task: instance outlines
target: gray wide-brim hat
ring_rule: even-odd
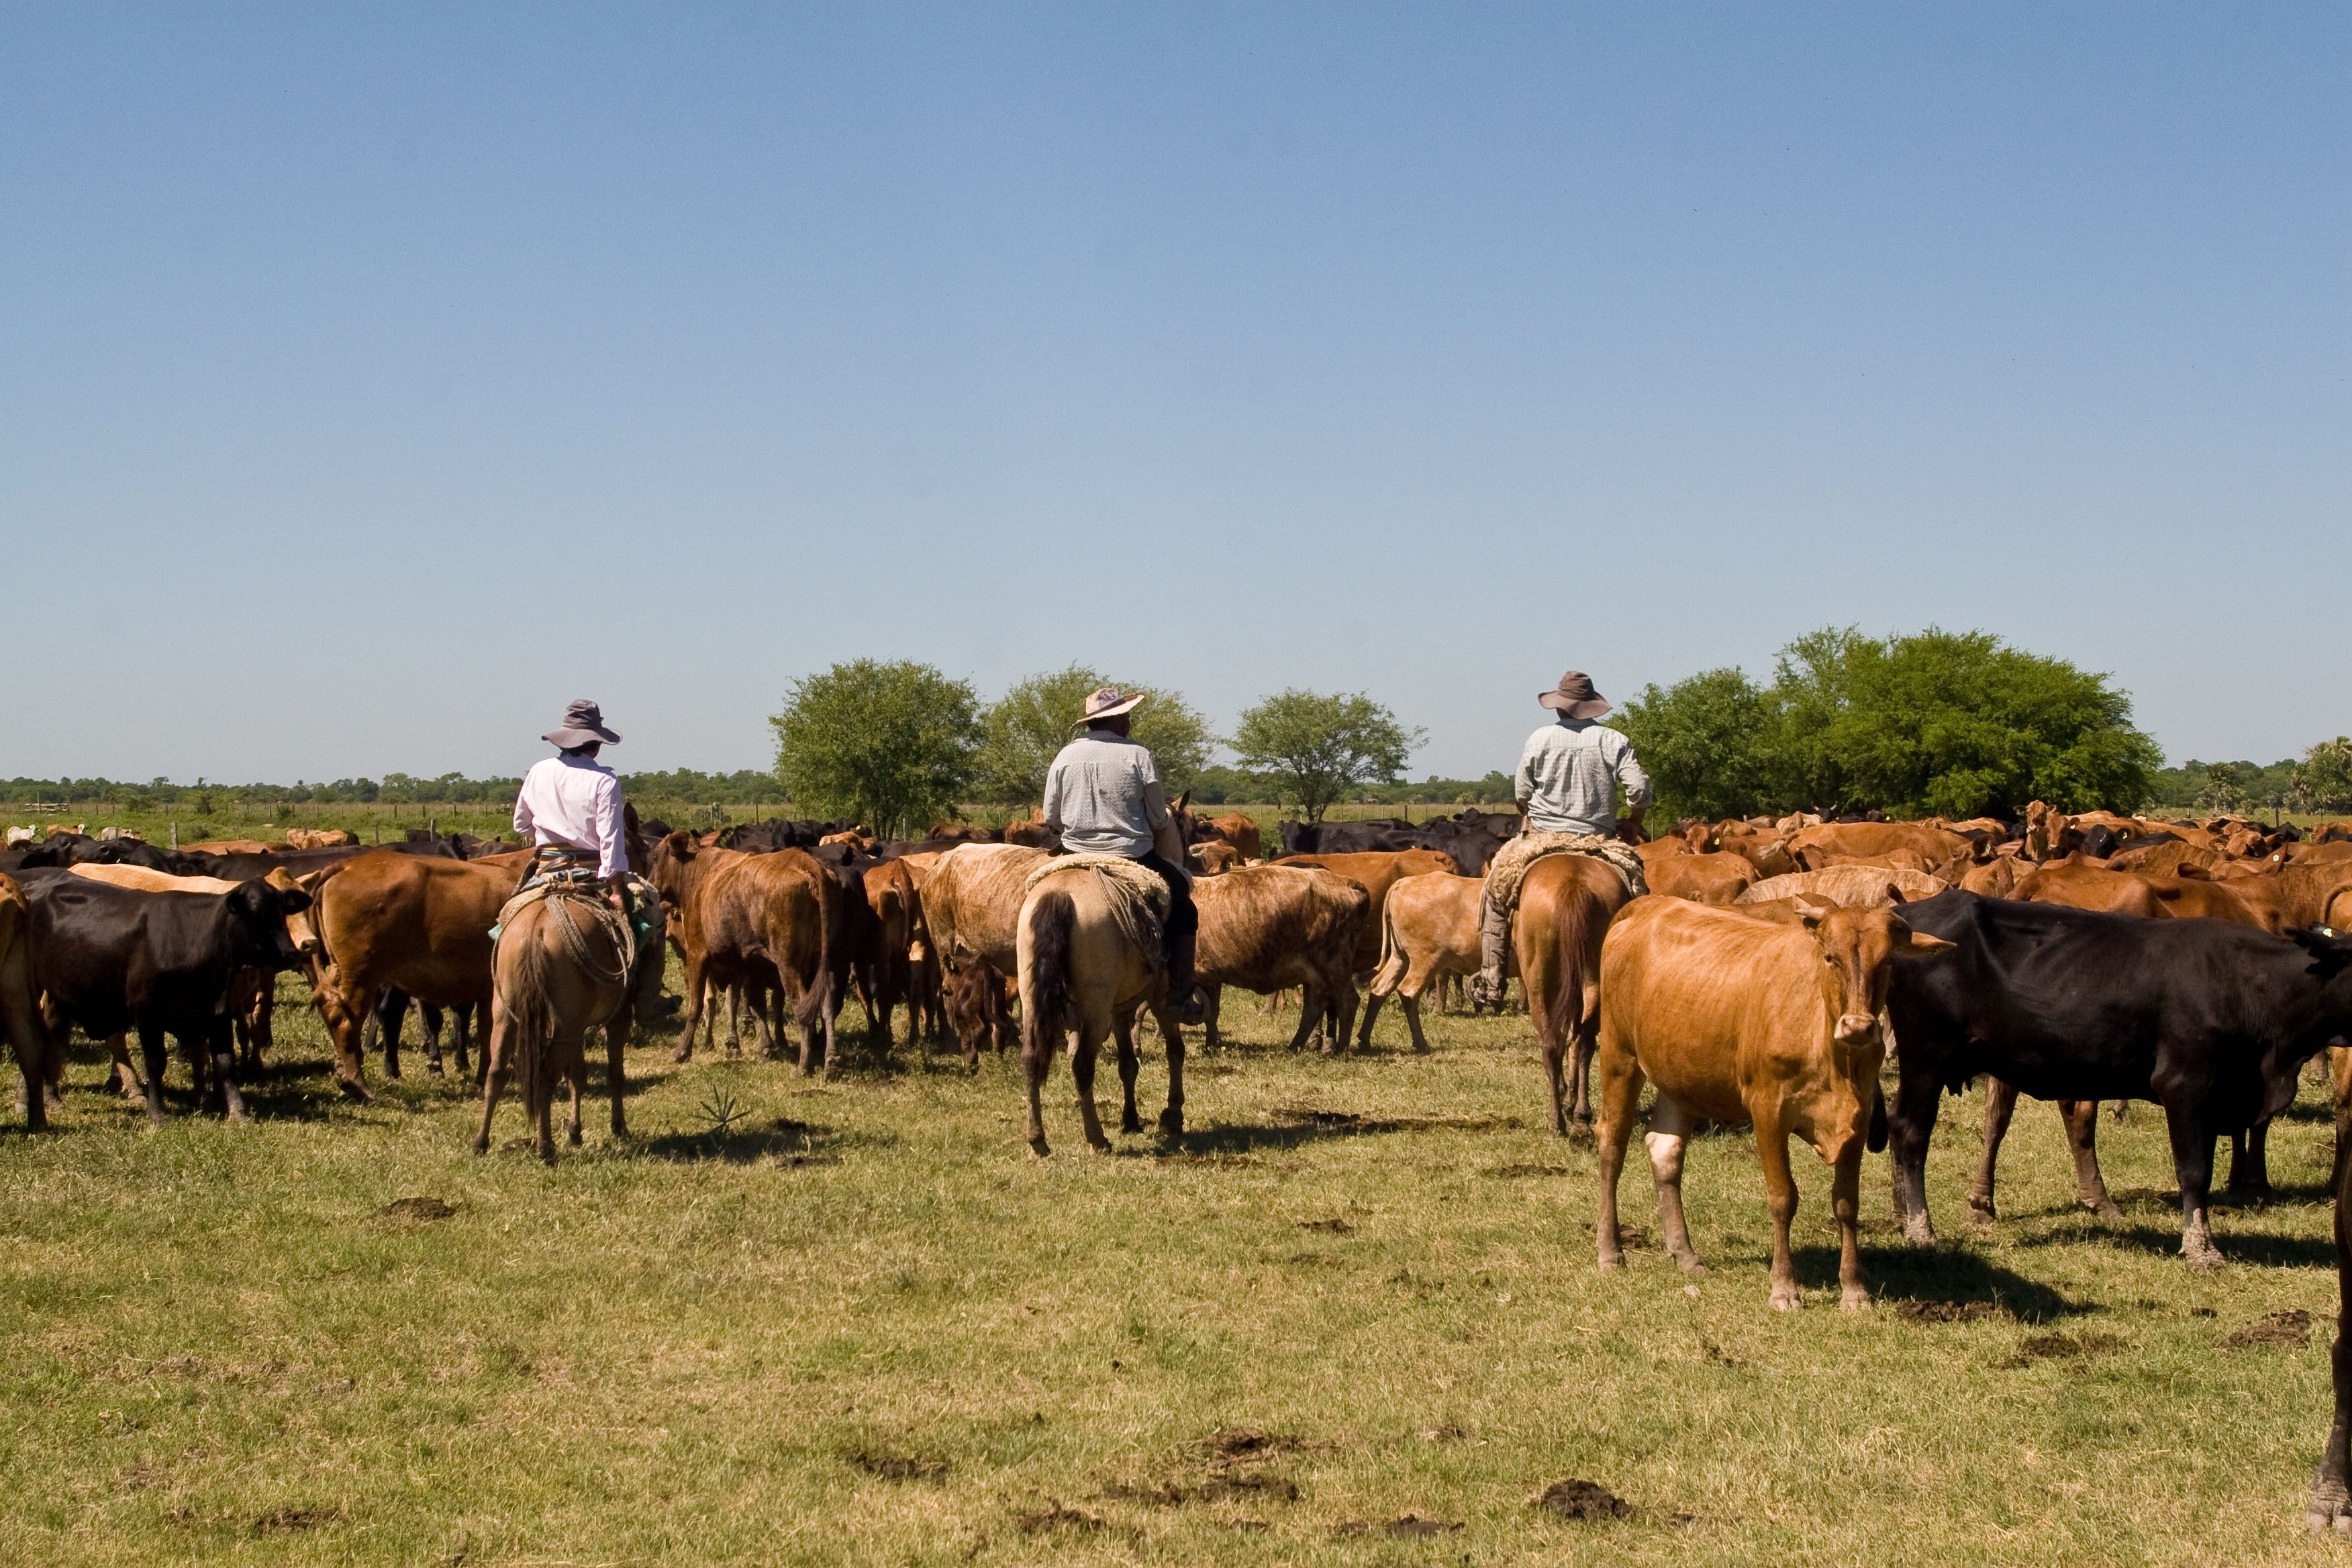
[[[561,748],[570,749],[595,742],[618,743],[622,737],[604,724],[598,703],[583,699],[573,700],[568,705],[562,721],[557,728],[546,733],[542,738]]]
[[[1589,677],[1582,672],[1570,670],[1565,673],[1555,689],[1539,693],[1538,700],[1540,704],[1573,720],[1592,720],[1612,710],[1612,704],[1595,690]]]

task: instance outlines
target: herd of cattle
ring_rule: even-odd
[[[1511,957],[1546,1071],[1554,1129],[1596,1124],[1601,1265],[1622,1263],[1615,1188],[1644,1082],[1657,1089],[1646,1139],[1668,1252],[1697,1269],[1679,1198],[1685,1141],[1700,1121],[1753,1122],[1774,1229],[1771,1303],[1799,1303],[1788,1238],[1796,1200],[1786,1141],[1803,1138],[1832,1168],[1844,1301],[1867,1301],[1855,1234],[1864,1151],[1891,1147],[1894,1194],[1910,1240],[1933,1243],[1923,1170],[1943,1094],[1988,1079],[1987,1138],[1969,1205],[1991,1216],[1996,1152],[2019,1094],[2055,1102],[2074,1154],[2083,1203],[2113,1215],[2094,1142],[2100,1101],[2154,1100],[2168,1117],[2188,1261],[2218,1263],[2207,1215],[2215,1139],[2232,1137],[2231,1191],[2262,1193],[2263,1130],[2293,1102],[2306,1065],[2330,1049],[2340,1126],[2352,1087],[2352,829],[2064,814],[2034,803],[2019,822],[1763,819],[1693,822],[1640,846],[1648,897],[1595,857],[1564,853],[1535,860],[1519,881]],[[0,854],[0,1016],[18,1058],[27,1124],[43,1126],[72,1027],[111,1046],[116,1083],[163,1119],[167,1035],[183,1043],[200,1098],[233,1118],[245,1113],[238,1082],[268,1049],[276,973],[306,973],[346,1091],[362,1097],[369,1032],[394,1077],[404,1011],[421,1008],[433,1071],[450,1020],[459,1073],[491,1006],[492,926],[530,858],[517,845],[420,835],[404,846],[214,844],[176,849],[57,831]],[[1025,889],[1056,847],[1041,824],[882,843],[847,825],[774,821],[699,835],[630,819],[631,865],[659,892],[685,978],[676,1056],[685,1060],[727,1014],[726,1049],[740,1051],[744,1012],[766,1050],[796,1027],[802,1071],[835,1068],[837,1014],[857,994],[873,1049],[889,1051],[900,1008],[910,1037],[957,1041],[967,1062],[1014,1042]],[[1421,1001],[1478,968],[1482,875],[1520,819],[1472,810],[1431,823],[1285,824],[1273,857],[1248,816],[1197,817],[1178,802],[1201,913],[1197,964],[1213,1049],[1223,990],[1302,993],[1294,1047],[1360,1047],[1387,998],[1398,998],[1415,1049],[1425,1051]],[[2338,1346],[2338,1420],[2314,1516],[2352,1521],[2343,1478],[2352,1372]],[[1134,1007],[1116,1021],[1132,1128]],[[2338,1262],[2352,1274],[2344,1223],[2346,1163],[2338,1160]],[[1089,1137],[1097,1137],[1089,1070],[1079,1085]]]

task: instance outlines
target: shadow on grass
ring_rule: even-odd
[[[1183,1134],[1174,1144],[1187,1154],[1242,1153],[1258,1151],[1292,1149],[1324,1141],[1417,1131],[1524,1130],[1534,1125],[1523,1118],[1502,1115],[1377,1117],[1350,1112],[1300,1107],[1276,1109],[1271,1124],[1221,1123]]]
[[[2050,1287],[1999,1265],[1974,1252],[1948,1246],[1932,1248],[1909,1247],[1863,1247],[1864,1270],[1878,1300],[1892,1306],[1906,1301],[1962,1304],[1982,1301],[2021,1321],[2038,1323],[2095,1310],[2095,1305],[2073,1300]],[[1792,1261],[1801,1284],[1809,1287],[1834,1287],[1838,1281],[1839,1251],[1835,1247],[1811,1246],[1792,1248]]]
[[[2212,1237],[2225,1262],[2273,1268],[2332,1268],[2336,1258],[2332,1236],[2293,1237],[2254,1233],[2236,1233],[2225,1227],[2215,1230]],[[2013,1244],[2021,1248],[2106,1243],[2159,1255],[2178,1255],[2180,1247],[2180,1231],[2177,1225],[2167,1226],[2128,1224],[2097,1226],[2087,1231],[2072,1227],[2017,1238]]]

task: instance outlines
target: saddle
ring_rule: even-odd
[[[1052,858],[1030,871],[1024,884],[1024,900],[1046,878],[1081,869],[1093,874],[1121,935],[1145,955],[1150,965],[1156,969],[1164,963],[1164,926],[1172,902],[1167,885],[1156,872],[1132,859],[1111,854],[1080,853]]]
[[[1515,910],[1525,875],[1536,861],[1554,854],[1581,854],[1603,861],[1622,879],[1632,895],[1638,897],[1648,892],[1643,865],[1631,846],[1612,837],[1529,830],[1506,842],[1490,861],[1486,877],[1486,894],[1498,910]]]

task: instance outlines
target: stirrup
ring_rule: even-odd
[[[1205,1024],[1206,1004],[1199,989],[1196,985],[1190,989],[1181,997],[1171,997],[1169,1003],[1169,1013],[1176,1022],[1182,1025],[1200,1026]]]

